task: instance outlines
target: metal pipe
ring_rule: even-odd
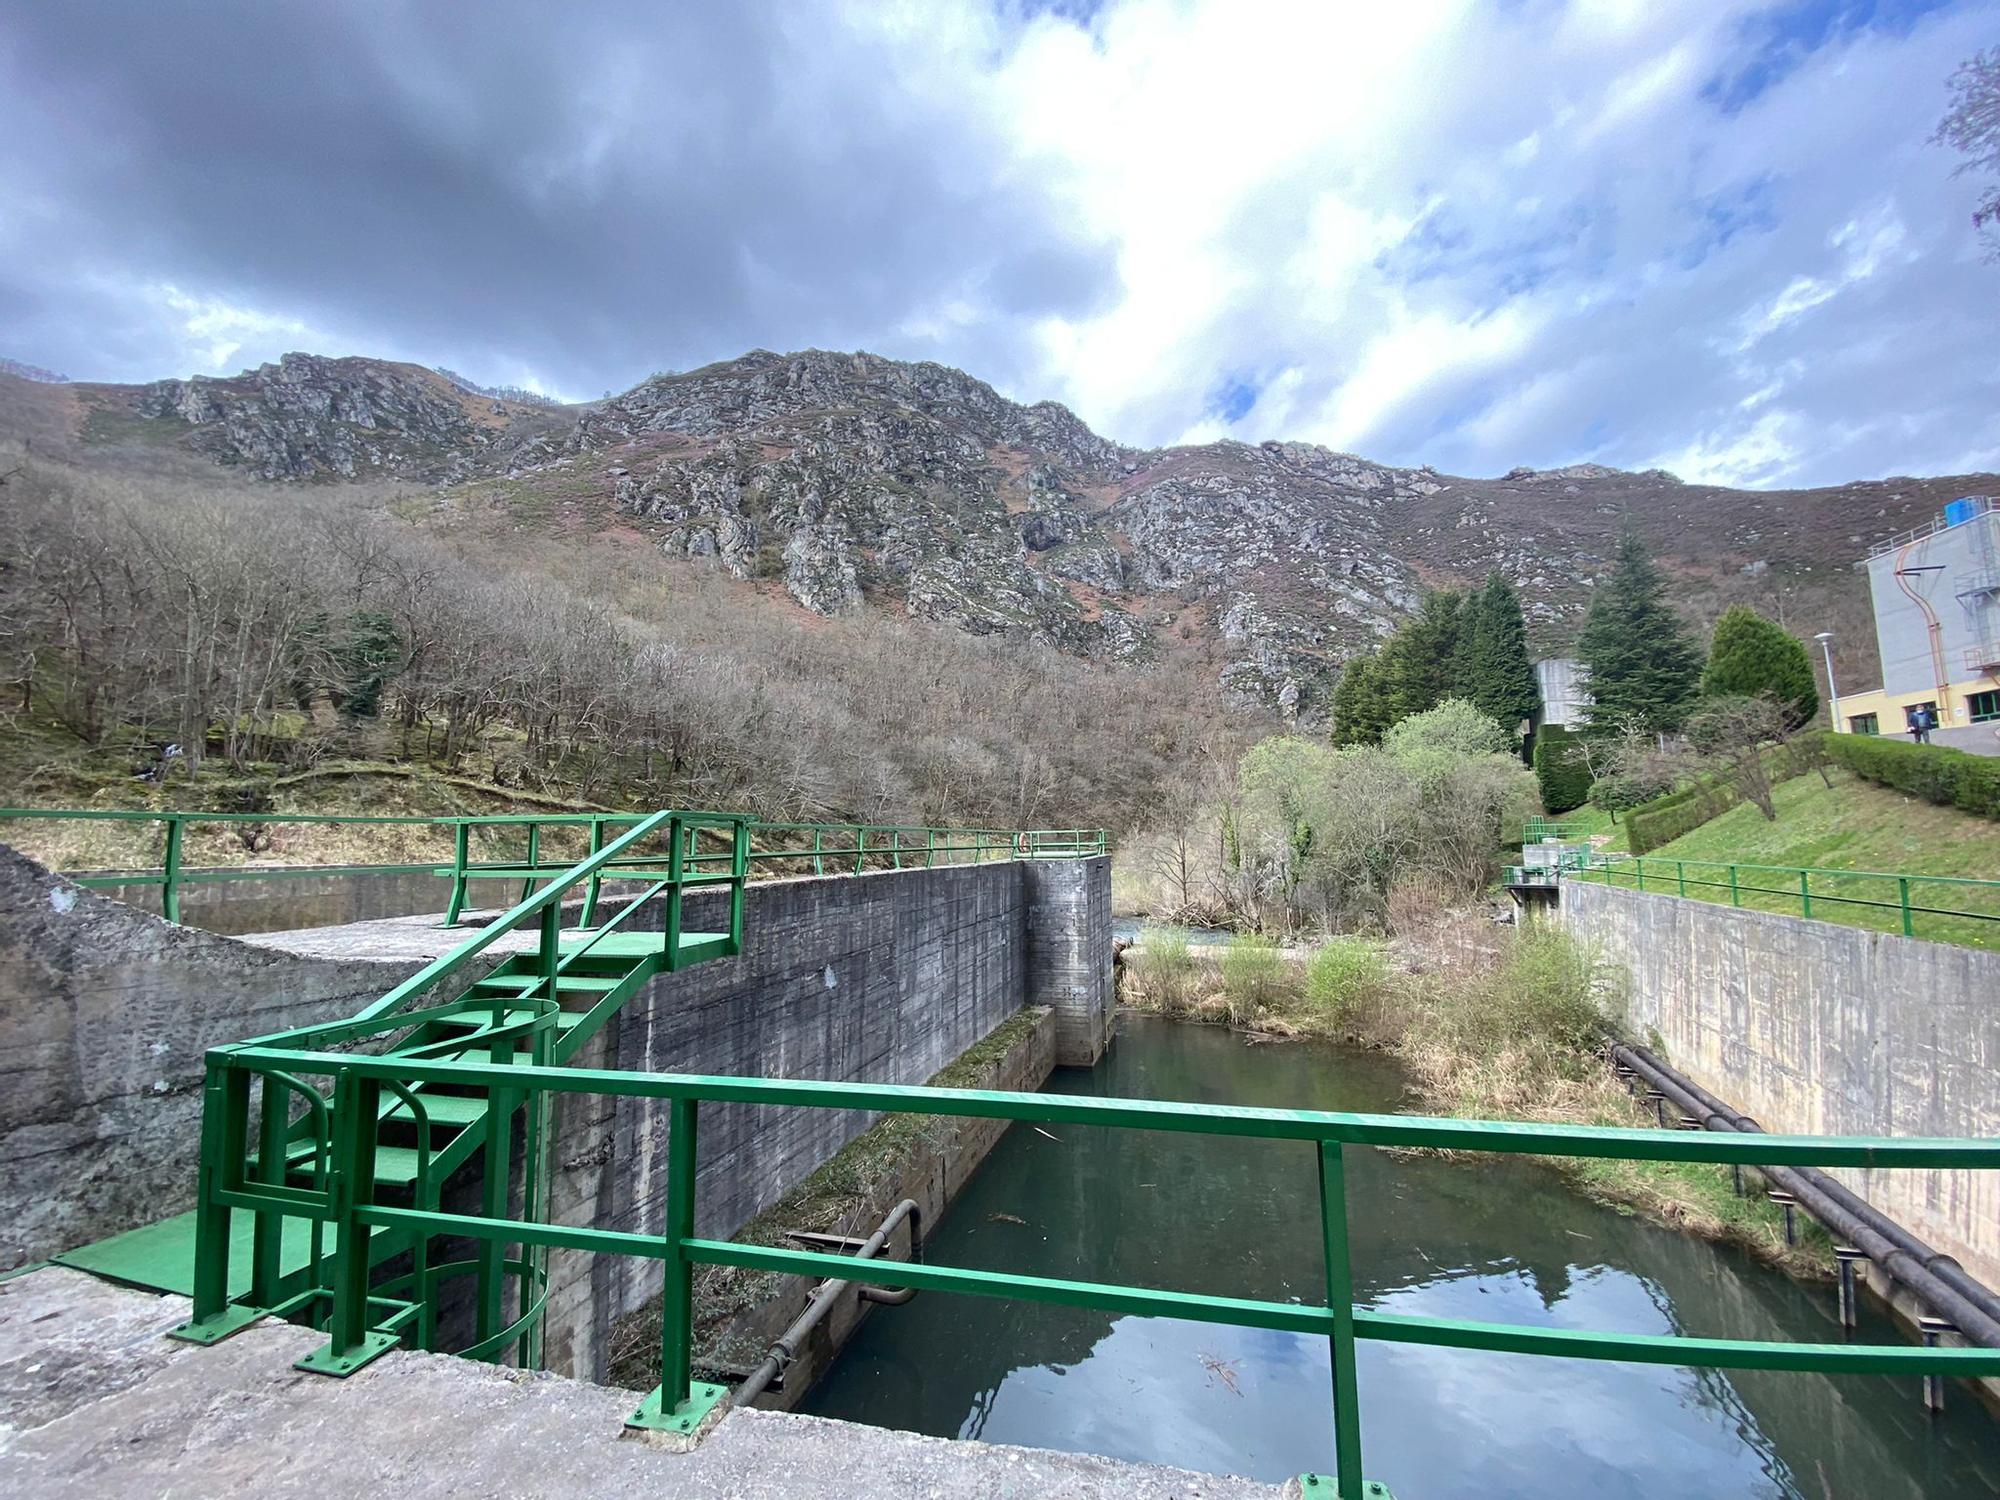
[[[2000,1348],[2000,1298],[1965,1273],[1955,1261],[1934,1249],[1816,1168],[1759,1167],[1768,1184],[1792,1196],[1837,1237],[1955,1326],[1969,1344]],[[1705,1129],[1760,1134],[1762,1129],[1640,1047],[1619,1042],[1612,1047],[1613,1060],[1622,1063],[1652,1088],[1671,1097],[1702,1120]]]
[[[842,1279],[823,1282],[798,1318],[770,1345],[763,1360],[730,1395],[731,1408],[749,1406],[792,1361],[805,1337],[822,1321],[851,1281]],[[922,1212],[915,1200],[904,1199],[892,1208],[869,1238],[855,1251],[855,1260],[871,1260],[881,1253],[897,1225],[908,1219],[910,1226],[910,1262],[921,1260]],[[858,1291],[863,1300],[884,1305],[903,1305],[915,1295],[915,1287],[894,1290],[864,1285]]]

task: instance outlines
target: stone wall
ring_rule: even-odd
[[[170,924],[78,887],[0,845],[0,1161],[0,1271],[154,1221],[192,1206],[205,1050],[213,1045],[352,1015],[421,965],[303,959]]]
[[[1657,1045],[1676,1067],[1770,1131],[1816,1134],[1993,1138],[2000,1135],[2000,954],[1662,895],[1565,881],[1558,920],[1631,973],[1629,1028],[1635,1039]],[[1845,1170],[1833,1174],[1990,1285],[2000,1285],[2000,1182],[1994,1173]]]

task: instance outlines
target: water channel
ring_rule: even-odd
[[[1926,1414],[1912,1379],[1707,1371],[1363,1343],[1359,1355],[1366,1471],[1404,1500],[1797,1497],[1802,1500],[1952,1500],[2000,1495],[2000,1424],[1956,1387],[1942,1416]],[[940,1435],[1096,1453],[1273,1480],[1330,1466],[1330,1377],[1322,1338],[925,1292],[904,1308],[877,1310],[803,1408],[821,1415]],[[1838,1342],[1832,1289],[1798,1284],[1739,1253],[1646,1224],[1575,1196],[1547,1168],[1493,1158],[1470,1164],[1351,1151],[1348,1178],[1357,1300],[1380,1310],[1566,1328]],[[1188,1135],[1015,1125],[936,1232],[926,1252],[935,1263],[1303,1302],[1324,1302],[1313,1155],[1307,1146]],[[1126,1014],[1101,1066],[1057,1074],[1055,1092],[1286,1107],[1393,1110],[1403,1107],[1402,1077],[1387,1059],[1306,1043],[1250,1044],[1231,1032]],[[1863,1339],[1898,1339],[1879,1312],[1864,1309]]]

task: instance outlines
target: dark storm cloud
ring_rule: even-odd
[[[532,376],[584,396],[666,365],[809,343],[928,355],[920,329],[942,307],[955,307],[952,355],[997,379],[1024,368],[1027,324],[1040,315],[1086,316],[1116,289],[1110,251],[1079,236],[1009,167],[1008,144],[970,112],[928,102],[907,51],[804,5],[61,4],[15,8],[0,33],[0,185],[12,207],[0,225],[0,304],[6,352],[102,379],[175,374],[202,340],[261,359],[296,332],[353,349],[448,363],[490,380]],[[163,287],[181,299],[163,318]]]

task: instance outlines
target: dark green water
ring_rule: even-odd
[[[1359,1355],[1366,1471],[1405,1500],[1799,1497],[1803,1500],[1943,1500],[2000,1495],[2000,1430],[1970,1396],[1955,1390],[1939,1419],[1922,1410],[1915,1381],[1757,1372],[1722,1373],[1362,1343]],[[1330,1384],[1324,1339],[925,1292],[903,1309],[878,1309],[804,1407],[815,1414],[929,1433],[1081,1451],[1270,1479],[1331,1467]],[[1831,1288],[1800,1286],[1746,1258],[1586,1203],[1535,1165],[1403,1160],[1350,1152],[1350,1216],[1358,1300],[1383,1310],[1567,1328],[1821,1341],[1839,1340]],[[1314,1163],[1309,1147],[1157,1133],[1015,1126],[935,1234],[926,1257],[945,1264],[1274,1299],[1324,1302]],[[1127,1016],[1103,1065],[1057,1074],[1057,1092],[1289,1107],[1395,1110],[1401,1078],[1384,1060],[1305,1044],[1249,1044],[1227,1031]],[[1894,1339],[1879,1322],[1862,1337]]]

